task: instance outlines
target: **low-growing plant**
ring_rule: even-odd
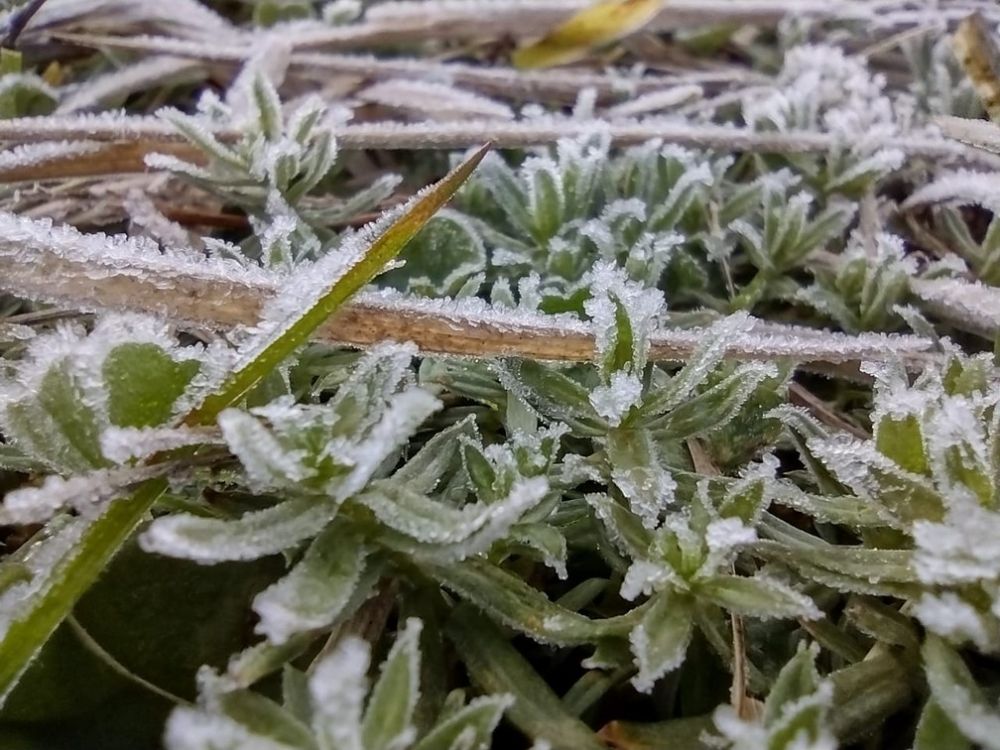
[[[99,3],[48,1],[9,8],[0,66],[0,290],[0,747],[396,750],[731,748],[742,750],[999,747],[1000,627],[1000,394],[996,125],[965,118],[995,111],[1000,85],[989,58],[1000,13],[989,2],[877,3],[822,8],[775,0],[741,10],[685,7],[696,27],[679,28],[669,5],[608,0],[566,16],[551,4],[416,0],[397,2]],[[121,112],[82,112],[121,102]]]

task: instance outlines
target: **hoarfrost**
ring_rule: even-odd
[[[957,641],[970,641],[983,651],[993,652],[998,646],[991,637],[980,613],[975,607],[959,597],[956,593],[947,591],[939,594],[923,593],[913,606],[913,613],[928,630],[947,639]]]
[[[595,268],[591,277],[592,297],[584,304],[584,309],[593,322],[597,352],[603,356],[615,346],[618,337],[617,316],[617,303],[623,307],[630,321],[633,347],[629,371],[636,375],[642,372],[648,356],[650,337],[664,308],[663,293],[654,289],[646,289],[629,281],[624,271],[611,263],[601,262]]]
[[[318,663],[309,681],[309,690],[314,707],[314,727],[318,736],[327,746],[349,750],[360,750],[364,747],[361,734],[362,718],[368,687],[367,673],[370,661],[370,649],[365,641],[357,637],[349,636],[343,640],[331,654]]]
[[[996,212],[1000,210],[1000,175],[993,173],[979,172],[968,170],[943,173],[916,190],[901,204],[904,211],[928,204],[947,203],[962,205],[975,204]]]
[[[0,152],[0,170],[4,171],[22,169],[42,165],[47,162],[69,158],[81,157],[98,152],[103,148],[102,144],[84,140],[44,141],[37,143],[27,143],[11,147]]]
[[[138,60],[110,73],[90,78],[65,97],[56,110],[56,114],[61,115],[99,107],[106,101],[125,96],[131,93],[189,77],[202,69],[202,62],[195,60],[165,56],[154,56],[143,60]]]
[[[363,100],[406,111],[415,111],[436,120],[472,119],[476,118],[510,120],[515,116],[507,105],[478,94],[441,83],[400,79],[379,82],[361,91],[357,96]]]
[[[641,402],[643,394],[643,386],[639,377],[630,373],[619,371],[611,374],[609,384],[595,387],[590,392],[589,399],[596,412],[612,426],[618,426],[627,413],[635,406]]]
[[[0,635],[5,634],[12,624],[23,618],[38,599],[43,596],[51,586],[55,585],[67,559],[71,557],[84,533],[90,525],[90,518],[61,516],[53,520],[17,554],[17,562],[27,568],[28,575],[25,579],[0,590]],[[2,700],[7,695],[0,695]]]
[[[164,742],[167,750],[205,750],[209,748],[216,750],[297,750],[297,746],[252,733],[240,723],[222,714],[184,707],[179,707],[170,714],[166,724]]]
[[[184,427],[142,428],[129,427],[125,428],[111,426],[103,430],[100,437],[102,454],[110,461],[119,464],[150,457],[156,454],[189,446],[221,443],[218,433],[213,429],[201,429]]]
[[[703,96],[703,90],[701,86],[687,84],[676,86],[643,94],[632,99],[607,109],[606,115],[611,118],[629,118],[656,113],[672,108],[678,105]]]

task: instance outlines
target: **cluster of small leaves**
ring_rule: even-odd
[[[250,258],[267,267],[290,270],[296,263],[321,256],[337,236],[329,227],[373,208],[390,196],[399,179],[389,174],[345,200],[318,200],[315,195],[335,166],[338,153],[330,107],[318,96],[305,97],[290,113],[285,112],[280,97],[261,60],[251,60],[229,90],[225,101],[208,91],[198,101],[196,116],[166,109],[159,114],[205,154],[208,163],[202,167],[165,154],[151,154],[146,160],[151,167],[168,170],[185,178],[230,204],[248,212],[255,233],[237,248],[225,242],[206,240],[208,247],[223,257]],[[211,131],[213,127],[235,127],[240,135],[236,143],[225,143]],[[287,50],[265,49],[270,56],[288,55]]]
[[[481,696],[466,704],[461,690],[448,695],[436,721],[424,731],[419,731],[414,719],[419,699],[421,655],[419,645],[422,622],[411,618],[399,633],[370,691],[367,678],[370,662],[370,647],[366,641],[355,637],[344,639],[333,651],[314,662],[308,675],[286,664],[282,676],[282,706],[252,691],[227,688],[223,679],[206,668],[199,675],[200,687],[198,708],[180,708],[172,714],[166,729],[165,744],[168,750],[206,750],[223,747],[261,747],[303,750],[338,750],[345,747],[360,750],[460,750],[486,747],[493,731],[512,699],[507,695]]]

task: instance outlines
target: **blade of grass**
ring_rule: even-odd
[[[358,262],[347,270],[315,304],[304,312],[299,319],[269,345],[253,360],[232,375],[219,392],[209,397],[185,418],[184,423],[188,425],[211,424],[222,410],[239,402],[249,391],[310,337],[327,319],[353,295],[368,284],[450,198],[467,179],[489,149],[488,145],[481,148],[419,199],[380,236]]]
[[[22,615],[12,621],[0,638],[0,705],[5,700],[36,655],[145,517],[169,485],[166,477],[158,477],[142,483],[130,496],[112,501],[84,532],[77,545],[48,571],[37,596],[28,602]],[[207,400],[184,419],[185,424],[210,424],[221,410],[239,401],[243,395],[307,339],[333,312],[381,271],[419,230],[448,200],[469,176],[490,147],[485,146],[418,199],[377,238],[361,259],[335,280],[328,291],[280,336],[264,349],[261,354],[235,373],[217,394]],[[157,456],[152,462],[163,460],[164,456]]]
[[[42,587],[24,616],[11,622],[0,641],[0,706],[4,702],[33,659],[62,621],[69,615],[77,601],[97,579],[115,553],[119,550],[159,496],[166,490],[169,481],[162,477],[149,480],[130,496],[111,502],[84,532],[78,544],[46,573],[50,584]]]

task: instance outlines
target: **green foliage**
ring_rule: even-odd
[[[518,42],[530,27],[504,5],[268,1],[214,4],[183,0],[168,14],[151,2],[101,6],[97,38],[94,10],[51,4],[0,58],[0,118],[68,113],[16,123],[0,168],[18,188],[0,192],[0,286],[41,300],[8,299],[0,310],[0,746],[224,748],[327,750],[439,750],[718,747],[758,750],[997,748],[1000,680],[1000,368],[995,341],[1000,228],[991,173],[939,173],[942,161],[989,170],[990,157],[940,139],[931,116],[978,110],[927,13],[916,7],[871,18],[860,8],[737,28],[727,21],[595,52],[601,72],[519,71],[489,64],[510,50],[489,42],[494,20]],[[471,143],[487,130],[515,148],[448,155],[433,148]],[[128,115],[70,115],[78,94],[88,101],[125,101]],[[200,62],[199,91],[167,75],[175,55]],[[693,54],[699,70],[657,89],[661,65],[684,66]],[[114,231],[142,229],[150,241],[83,233],[58,222]],[[900,30],[889,41],[861,36],[866,25]],[[329,51],[379,45],[379,58]],[[570,113],[563,98],[588,82]]]
[[[392,748],[420,750],[451,750],[484,748],[511,699],[502,695],[477,698],[467,704],[458,695],[428,730],[419,734],[413,722],[415,709],[420,696],[419,687],[421,622],[413,618],[406,623],[380,669],[378,678],[369,690],[367,677],[370,655],[368,644],[355,637],[345,638],[332,652],[316,661],[307,675],[289,666],[282,675],[283,699],[282,706],[251,691],[228,689],[224,681],[210,672],[202,672],[198,708],[176,708],[167,724],[165,742],[168,750],[205,750],[222,747],[260,747],[329,750],[352,748],[359,750],[388,750]]]

